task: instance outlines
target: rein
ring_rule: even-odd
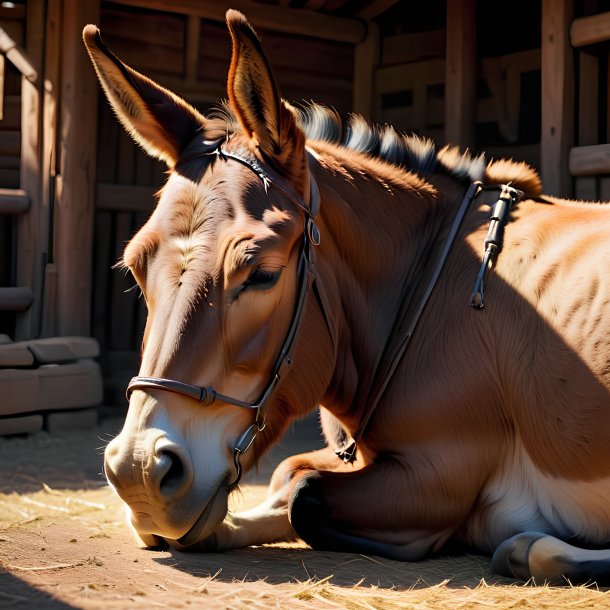
[[[288,198],[292,203],[306,215],[298,266],[299,284],[298,294],[292,321],[276,360],[269,381],[258,399],[253,404],[218,392],[211,386],[201,387],[170,379],[144,376],[133,377],[127,386],[126,395],[128,400],[134,390],[161,390],[175,393],[189,397],[206,406],[218,401],[255,411],[255,421],[244,431],[235,444],[233,455],[236,472],[236,479],[228,485],[229,492],[237,486],[242,476],[240,458],[251,446],[258,433],[264,429],[266,416],[265,406],[280,382],[292,365],[292,353],[302,317],[307,295],[311,286],[319,303],[332,339],[332,323],[319,288],[316,283],[317,278],[314,267],[313,247],[320,244],[320,235],[316,222],[320,206],[320,193],[313,175],[310,171],[310,192],[308,205],[295,193],[280,184],[281,177],[274,178],[257,163],[229,151],[225,151],[219,146],[211,151],[197,154],[182,160],[182,162],[204,155],[215,155],[224,160],[232,160],[238,162],[252,170],[262,181],[266,191],[271,186]],[[310,167],[314,159],[308,152]]]
[[[511,208],[523,196],[523,192],[508,185],[484,185],[479,180],[472,183],[466,192],[452,222],[447,238],[428,282],[413,315],[408,319],[407,314],[411,307],[412,299],[405,300],[390,333],[390,339],[385,347],[373,379],[377,381],[369,391],[365,405],[365,412],[355,433],[351,437],[344,431],[343,443],[334,453],[347,464],[355,459],[357,443],[362,437],[369,422],[397,368],[406,350],[421,316],[435,287],[464,218],[473,200],[483,191],[500,189],[501,193],[495,204],[491,206],[490,217],[490,225],[484,243],[485,250],[482,263],[470,301],[472,307],[482,309],[484,305],[483,283],[486,272],[493,264],[502,249],[504,228]]]

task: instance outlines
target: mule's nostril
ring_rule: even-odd
[[[179,445],[164,439],[156,444],[155,451],[155,459],[156,465],[154,469],[154,474],[152,478],[156,483],[161,494],[167,497],[176,495],[188,489],[192,483],[193,477],[193,468],[187,451]]]
[[[160,452],[159,457],[160,465],[167,470],[160,480],[160,490],[165,493],[170,491],[174,491],[182,485],[185,479],[185,467],[179,455],[172,451],[165,449]]]

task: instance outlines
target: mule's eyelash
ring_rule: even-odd
[[[278,281],[282,271],[283,267],[272,270],[265,269],[261,267],[256,267],[244,282],[233,292],[232,301],[234,301],[239,297],[241,293],[249,289],[263,291],[271,289]]]
[[[253,272],[243,284],[244,288],[251,287],[255,289],[267,289],[273,286],[278,280],[281,273],[282,269],[268,270],[258,267]]]

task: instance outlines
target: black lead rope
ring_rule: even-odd
[[[470,304],[473,308],[482,309],[484,306],[484,281],[487,270],[493,266],[497,258],[503,247],[504,230],[507,223],[510,211],[514,204],[520,200],[525,193],[508,185],[501,185],[501,192],[497,201],[491,206],[490,215],[490,220],[488,232],[484,241],[484,254],[482,262],[477,278],[475,286],[470,299]]]

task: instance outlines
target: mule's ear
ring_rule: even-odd
[[[295,172],[302,163],[300,157],[304,158],[304,148],[305,138],[297,123],[293,110],[282,101],[267,57],[257,35],[242,13],[231,9],[226,12],[226,19],[232,40],[232,56],[227,85],[227,91],[231,107],[246,134],[251,138],[269,160],[273,161],[278,168],[295,178]],[[302,153],[295,158],[295,153]]]
[[[83,31],[83,40],[103,89],[118,118],[128,133],[152,156],[165,161],[170,168],[177,162],[183,149],[205,125],[205,119],[199,112],[179,97],[123,63],[103,43],[99,29],[94,25],[88,24]]]

